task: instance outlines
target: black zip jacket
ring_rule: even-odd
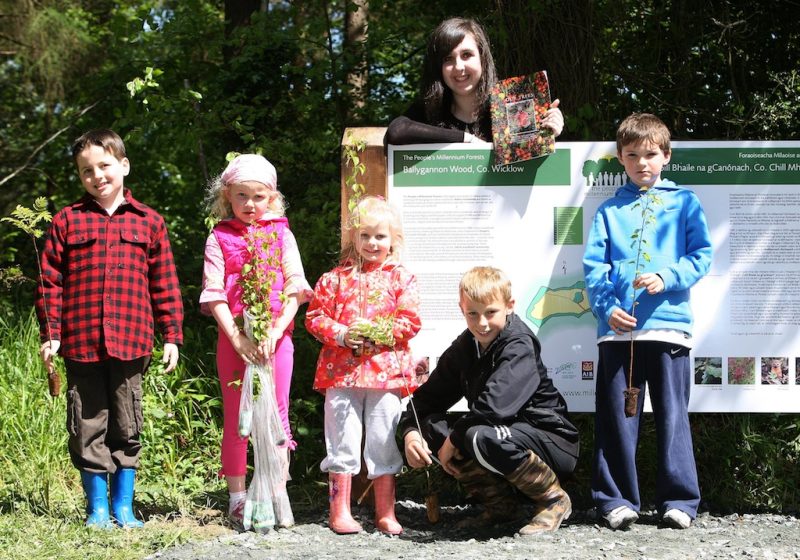
[[[518,422],[524,422],[549,433],[554,443],[567,454],[577,457],[579,449],[579,435],[577,429],[568,421],[566,402],[549,377],[540,356],[541,345],[537,338],[520,317],[513,313],[508,316],[506,326],[485,352],[479,356],[477,344],[469,330],[465,330],[442,355],[430,377],[414,394],[413,398],[418,416],[424,418],[431,414],[445,412],[463,397],[467,400],[469,410],[454,423],[450,438],[454,446],[461,451],[465,451],[464,436],[467,429],[475,425],[508,425]],[[403,437],[408,431],[417,429],[410,405],[400,420],[400,430]]]

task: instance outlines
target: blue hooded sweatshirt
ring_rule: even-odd
[[[664,281],[664,291],[650,296],[644,289],[637,290],[635,316],[637,320],[636,330],[649,329],[668,329],[682,331],[691,335],[693,322],[689,303],[690,287],[706,274],[710,268],[712,251],[707,222],[698,198],[694,193],[665,179],[647,191],[640,191],[638,186],[629,182],[616,191],[615,195],[599,207],[590,230],[583,261],[587,289],[592,309],[598,323],[598,337],[615,334],[608,324],[612,312],[618,307],[631,314],[634,298],[632,284],[637,272],[637,240],[633,234],[643,231],[643,238],[648,242],[643,245],[639,260],[639,273],[656,272]],[[648,200],[642,195],[649,192],[658,199],[649,198],[653,219],[643,226],[642,209]]]

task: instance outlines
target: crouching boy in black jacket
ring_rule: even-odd
[[[404,439],[406,459],[411,467],[418,468],[432,464],[432,450],[445,471],[456,478],[471,498],[484,504],[484,513],[470,525],[512,521],[518,511],[514,487],[535,503],[535,516],[518,532],[523,535],[555,530],[571,514],[571,500],[559,483],[558,476],[574,471],[579,450],[579,437],[576,429],[568,420],[565,400],[552,383],[540,358],[540,343],[534,334],[513,311],[514,303],[509,279],[499,269],[477,266],[466,273],[460,283],[460,306],[468,327],[442,355],[430,377],[414,394],[413,403],[403,415],[399,428]],[[467,399],[468,411],[453,421],[446,418],[446,412],[463,397]],[[417,426],[413,410],[421,422]]]

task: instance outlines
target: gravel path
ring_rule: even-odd
[[[637,524],[625,531],[613,531],[598,525],[592,512],[579,511],[558,531],[533,537],[514,536],[516,525],[466,532],[456,528],[457,521],[478,512],[469,506],[442,508],[441,521],[434,526],[427,522],[424,505],[409,501],[398,502],[397,515],[405,530],[403,536],[391,538],[374,531],[367,508],[354,507],[354,513],[364,526],[365,533],[345,536],[335,535],[326,526],[326,512],[296,512],[297,526],[261,535],[250,533],[238,534],[232,531],[202,542],[192,542],[151,555],[147,560],[185,560],[205,559],[228,560],[263,559],[407,559],[420,560],[450,558],[461,560],[540,559],[547,560],[610,559],[665,560],[670,559],[800,560],[800,518],[782,515],[744,515],[716,516],[705,513],[700,515],[691,528],[683,531],[659,527],[655,512],[644,513]]]

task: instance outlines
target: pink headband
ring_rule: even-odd
[[[273,165],[265,157],[255,154],[241,154],[232,160],[221,175],[222,182],[226,185],[248,181],[256,181],[265,184],[270,190],[277,190],[277,174]]]

